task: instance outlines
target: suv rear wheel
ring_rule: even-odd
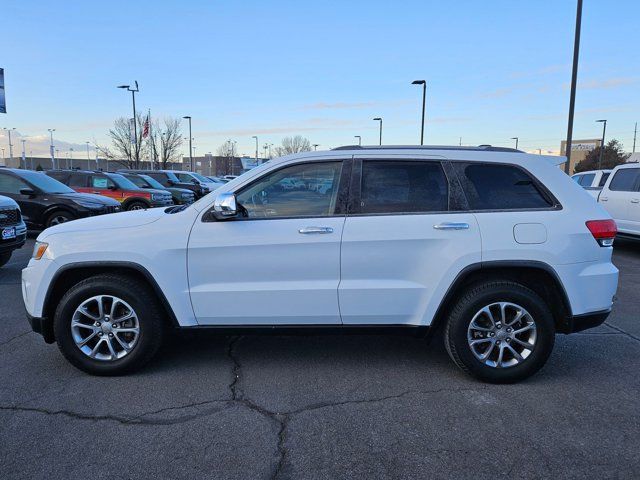
[[[125,276],[105,274],[89,278],[77,284],[66,293],[59,304],[54,317],[54,332],[59,348],[65,357],[76,367],[88,373],[99,375],[116,375],[129,372],[141,367],[153,357],[162,343],[164,324],[164,313],[155,295],[147,284]]]
[[[555,333],[554,321],[549,308],[541,297],[523,285],[506,281],[480,283],[466,290],[451,312],[445,330],[445,345],[450,356],[459,367],[476,378],[492,383],[513,383],[524,379],[536,373],[546,362],[553,348]]]

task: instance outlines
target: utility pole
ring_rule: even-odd
[[[607,120],[603,119],[604,120],[597,120],[596,123],[603,123],[603,130],[601,143],[600,148],[598,163],[598,169],[601,169],[602,162],[604,149],[605,147],[605,136]]]
[[[9,158],[11,162],[13,159],[13,153],[12,146],[13,148],[11,137],[11,132],[17,130],[14,128],[2,128],[8,133],[9,149]]]
[[[22,147],[22,159],[21,166],[24,165],[24,168],[27,169],[26,157],[25,146],[26,141],[25,139],[21,139]]]
[[[255,153],[256,157],[256,164],[259,164],[259,156],[258,149],[259,151],[258,140],[258,136],[252,136],[253,139],[255,139],[256,147]]]
[[[570,102],[568,120],[567,136],[565,149],[565,153],[567,160],[565,164],[565,173],[570,174],[570,162],[572,142],[572,135],[574,115],[578,65],[580,38],[582,8],[582,0],[577,0],[576,25],[575,30],[574,47],[572,73],[570,96]]]
[[[635,124],[634,133],[633,148],[632,153],[635,153],[636,142],[637,130],[637,121]]]
[[[189,127],[189,145],[190,167],[190,171],[194,171],[193,157],[192,136],[192,117],[190,116],[183,116],[183,119],[188,119]]]
[[[48,129],[48,130],[50,134],[50,153],[52,164],[52,169],[56,170],[55,157],[55,153],[53,141],[53,133],[56,129]]]
[[[382,117],[376,117],[372,119],[375,121],[379,121],[379,144],[381,147],[382,143],[382,131],[383,121]]]

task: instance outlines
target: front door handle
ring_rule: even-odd
[[[323,227],[311,226],[309,227],[305,227],[298,230],[299,234],[326,234],[333,233],[333,228],[329,227]]]
[[[632,198],[631,203],[640,203],[640,199],[633,199]]]
[[[438,224],[434,225],[433,224],[433,228],[439,230],[464,230],[469,229],[469,225],[468,223],[446,222]]]
[[[602,201],[608,201],[608,197],[600,197],[599,200]]]

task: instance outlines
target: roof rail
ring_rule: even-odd
[[[520,150],[508,147],[495,147],[490,145],[468,146],[444,146],[430,145],[426,146],[422,145],[394,145],[372,146],[348,145],[334,148],[331,150],[441,150],[464,151],[482,151],[499,152],[522,153],[526,153]]]

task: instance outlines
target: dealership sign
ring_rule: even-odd
[[[0,113],[6,113],[5,88],[4,85],[4,69],[0,67]]]
[[[572,151],[590,151],[596,148],[597,144],[594,142],[591,142],[587,143],[572,143],[571,148]]]

